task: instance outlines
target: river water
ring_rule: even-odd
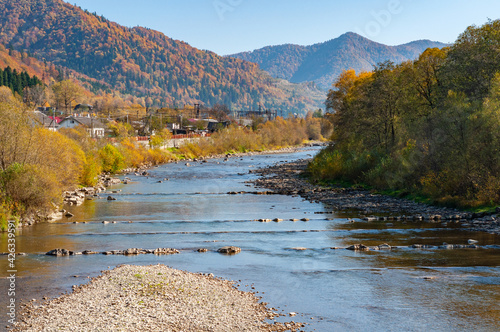
[[[168,164],[151,170],[148,178],[129,175],[132,183],[110,187],[119,193],[111,193],[117,200],[96,199],[68,209],[76,216],[54,223],[37,225],[17,231],[16,250],[28,254],[17,258],[16,300],[40,300],[44,296],[52,297],[71,290],[72,285],[84,283],[104,270],[123,264],[163,264],[186,271],[209,273],[238,282],[240,290],[256,290],[263,301],[285,314],[296,311],[298,316],[279,319],[307,322],[306,331],[500,331],[500,238],[484,233],[471,233],[437,224],[417,223],[368,223],[358,219],[356,213],[333,213],[323,204],[307,202],[298,197],[244,194],[231,195],[227,192],[253,191],[258,190],[246,182],[257,177],[250,170],[280,162],[309,157],[318,149],[307,149],[293,154],[251,156],[227,160],[210,160],[206,163]],[[149,249],[167,247],[179,249],[181,254],[162,256],[149,255],[129,256],[98,255],[61,257],[45,256],[45,252],[55,248],[82,251],[87,249],[98,251],[124,249],[133,247]],[[477,239],[480,249],[449,250],[439,249],[418,250],[407,248],[412,244],[467,244],[468,239]],[[389,251],[355,252],[331,247],[344,247],[360,242],[372,246],[386,243],[400,248]],[[242,247],[242,253],[231,256],[219,254],[215,251],[226,244]],[[2,308],[1,327],[5,327],[6,279],[2,277]],[[7,234],[0,234],[0,252],[7,252]],[[0,271],[8,271],[7,256],[0,256]],[[254,220],[280,218],[282,222],[262,223]],[[210,252],[198,253],[197,248],[207,248]],[[310,221],[289,221],[304,218]],[[301,246],[308,250],[294,250]]]

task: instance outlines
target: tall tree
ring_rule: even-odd
[[[490,21],[481,27],[472,26],[467,28],[465,32],[461,34],[455,44],[450,48],[443,72],[446,79],[447,89],[465,93],[466,96],[474,100],[481,100],[487,97],[490,90],[492,79],[499,70],[500,66],[500,20]]]
[[[61,105],[64,107],[66,114],[69,114],[72,103],[82,96],[83,90],[79,85],[74,82],[70,80],[66,80],[56,83],[51,87],[54,93],[54,97],[57,105]]]

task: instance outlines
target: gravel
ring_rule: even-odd
[[[21,310],[18,321],[10,331],[283,331],[287,330],[296,331],[302,327],[302,323],[270,323],[277,315],[257,298],[254,293],[240,291],[233,286],[233,282],[216,278],[211,275],[197,274],[173,269],[163,265],[142,266],[130,265],[122,265],[93,279],[87,284],[80,286],[73,286],[73,292],[37,305],[31,301]]]

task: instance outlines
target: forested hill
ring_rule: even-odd
[[[207,105],[223,103],[234,109],[256,108],[259,102],[269,108],[298,111],[308,108],[318,107],[324,100],[324,95],[313,85],[292,85],[287,82],[274,79],[256,65],[239,59],[221,57],[212,52],[198,50],[183,42],[171,39],[159,32],[141,27],[128,28],[59,0],[0,0],[0,43],[16,50],[26,50],[40,58],[80,72],[94,79],[108,83],[114,89],[124,93],[147,97],[148,106],[182,105],[197,102]]]
[[[265,47],[254,51],[235,54],[229,56],[260,64],[261,68],[269,72],[272,76],[289,80],[296,83],[313,81],[324,88],[329,88],[343,70],[353,69],[357,72],[364,71],[371,71],[376,64],[389,60],[396,63],[416,59],[426,48],[443,48],[447,44],[425,40],[421,40],[398,46],[389,46],[374,42],[355,33],[349,32],[329,41],[309,46],[304,46],[289,44]]]

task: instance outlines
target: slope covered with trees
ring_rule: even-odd
[[[147,106],[181,105],[195,102],[211,105],[222,103],[234,109],[256,108],[259,103],[268,108],[280,108],[284,111],[318,107],[321,103],[320,94],[315,100],[310,98],[300,86],[294,85],[292,91],[280,89],[280,82],[259,69],[257,65],[237,59],[221,57],[211,52],[198,50],[183,42],[171,39],[159,32],[141,27],[128,28],[59,0],[0,0],[0,43],[18,50],[26,50],[41,58],[82,73],[94,79],[108,83],[111,87],[121,92],[146,97]]]
[[[401,194],[419,194],[442,203],[465,206],[494,206],[500,203],[500,21],[491,21],[480,27],[469,27],[449,49],[428,49],[417,60],[396,65],[390,62],[380,63],[372,73],[356,74],[353,70],[343,72],[328,95],[327,105],[333,112],[335,131],[333,138],[335,144],[322,152],[309,167],[316,180],[343,180],[366,183],[379,189],[400,190]]]
[[[30,76],[26,71],[20,72],[7,66],[4,70],[0,69],[0,86],[5,86],[10,88],[13,93],[17,93],[22,95],[25,88],[30,88],[43,83],[35,76],[30,77]]]
[[[270,46],[251,52],[238,53],[230,56],[256,63],[275,77],[282,78],[298,83],[313,81],[323,88],[328,89],[342,71],[348,69],[353,69],[357,71],[371,71],[377,63],[387,61],[398,63],[416,59],[426,48],[443,48],[446,44],[425,40],[415,41],[407,44],[396,46],[389,46],[374,42],[357,34],[350,32],[329,41],[309,46],[302,46],[289,44],[276,46]]]

